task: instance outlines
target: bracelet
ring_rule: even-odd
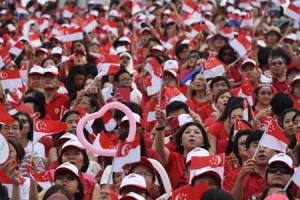
[[[156,131],[163,131],[165,128],[165,126],[161,126],[163,127],[156,127]]]

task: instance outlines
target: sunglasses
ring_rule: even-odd
[[[292,170],[288,168],[284,167],[279,167],[273,166],[275,167],[269,167],[268,170],[269,173],[275,173],[279,171],[281,174],[292,174]]]

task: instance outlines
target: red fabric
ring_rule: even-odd
[[[300,104],[297,100],[294,95],[293,95],[290,93],[286,93],[288,94],[289,94],[289,95],[291,98],[293,102],[293,108],[298,109],[300,108]]]
[[[271,119],[272,121],[272,116],[271,111],[268,116],[260,119],[259,122],[260,120],[261,126],[261,127],[265,127],[263,126],[268,124]],[[255,117],[259,112],[259,111],[253,109],[253,113]]]
[[[224,126],[224,122],[217,122],[213,124],[207,129],[207,131],[208,133],[216,137],[217,141],[216,146],[216,154],[223,153],[225,152],[227,146],[227,142],[229,137],[229,133],[227,133]]]
[[[161,162],[159,157],[157,153],[157,152],[150,148],[145,149],[147,150],[147,155],[146,156],[147,158],[151,158],[157,160],[159,162]]]
[[[169,142],[166,144],[165,145],[166,148],[171,152],[175,152],[176,150],[176,143],[170,138]]]
[[[79,178],[82,184],[83,184],[84,190],[84,200],[88,200],[92,199],[93,193],[95,188],[96,182],[97,181],[93,181],[87,178],[87,176],[85,174],[81,173]]]
[[[204,121],[208,118],[211,117],[211,114],[216,111],[214,109],[212,106],[212,104],[208,104],[206,105],[205,105],[199,108],[199,113],[198,113],[200,116],[202,120],[203,121]]]
[[[167,165],[165,168],[169,176],[172,187],[173,190],[182,186],[188,184],[188,178],[186,173],[185,164],[185,159],[182,154],[175,152],[170,152],[169,156],[169,160]]]
[[[60,117],[62,106],[64,106],[64,108],[69,108],[68,104],[69,98],[67,95],[63,94],[56,93],[52,100],[47,104],[46,102],[45,105],[46,114],[50,116],[52,120],[60,120]]]
[[[273,78],[273,80],[272,84],[274,88],[275,88],[277,92],[285,92],[288,88],[286,81],[279,82],[278,80]]]
[[[246,177],[244,179],[243,197],[243,200],[248,200],[250,196],[258,193],[262,193],[265,189],[267,186],[267,184],[263,177],[261,177],[258,173],[252,172],[254,173],[248,173]]]
[[[54,170],[58,167],[59,163],[58,165],[58,160],[56,160],[52,162],[49,164],[48,170]]]
[[[225,190],[229,192],[233,189],[235,182],[239,173],[241,169],[241,167],[238,168],[228,172],[224,179],[223,184],[224,191]]]
[[[39,142],[44,145],[45,149],[45,154],[47,158],[49,155],[49,153],[50,149],[54,147],[54,144],[52,138],[45,136],[41,138],[38,142]]]
[[[190,69],[184,69],[186,70],[182,70],[180,74],[180,80],[182,80],[194,70]]]
[[[200,113],[199,115],[201,109],[199,109],[203,106],[209,105],[210,104],[206,101],[207,102],[203,102],[199,103],[194,97],[192,97],[190,98],[194,105],[195,111],[200,117]]]
[[[229,71],[229,75],[228,79],[231,80],[235,81],[233,82],[238,82],[242,81],[242,78],[238,68],[238,65],[236,65]]]

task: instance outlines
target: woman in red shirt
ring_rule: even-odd
[[[188,179],[185,162],[186,157],[188,153],[196,147],[200,147],[208,150],[210,146],[209,143],[206,131],[201,125],[195,122],[191,122],[186,124],[181,128],[176,137],[176,144],[178,151],[176,152],[171,152],[165,147],[164,140],[164,135],[163,131],[165,127],[165,120],[166,120],[164,112],[159,109],[156,109],[156,118],[157,122],[156,135],[154,141],[155,145],[155,149],[160,157],[162,165],[163,165],[168,173],[173,190],[174,189],[178,188],[184,185],[188,184]]]
[[[244,106],[243,99],[239,97],[233,97],[233,98],[229,100],[225,110],[221,117],[219,118],[217,122],[213,124],[207,129],[209,141],[211,146],[210,150],[210,154],[214,155],[217,154],[225,152],[227,146],[227,142],[229,138],[230,131],[234,123],[236,118],[243,119],[244,115]]]

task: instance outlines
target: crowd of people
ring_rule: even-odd
[[[289,7],[300,9],[298,2],[276,1],[194,0],[113,0],[109,1],[89,0],[84,8],[75,0],[67,0],[62,8],[57,1],[49,1],[44,4],[31,0],[24,7],[19,0],[11,1],[0,1],[0,85],[1,115],[9,113],[14,120],[10,123],[0,120],[0,132],[6,139],[10,150],[8,160],[0,165],[0,199],[27,200],[41,199],[45,200],[156,199],[227,199],[245,200],[252,199],[300,199],[300,186],[292,181],[300,162],[300,73],[299,22],[286,12]],[[110,102],[124,103],[133,113],[136,123],[136,137],[140,146],[140,161],[127,164],[122,168],[122,172],[116,172],[115,157],[96,155],[88,150],[77,138],[77,123],[86,115],[94,113]],[[130,127],[129,118],[121,110],[113,109],[106,112],[104,116],[90,121],[84,127],[84,135],[91,144],[100,145],[104,148],[116,148],[127,139]],[[66,128],[61,132],[35,139],[37,120],[65,122]],[[269,130],[271,124],[278,125],[277,134],[283,133],[282,139],[288,141],[283,152],[271,146],[262,146],[260,141]],[[250,44],[243,56],[234,41],[239,41],[241,45]],[[43,184],[32,174],[42,174],[48,185]],[[214,167],[212,162],[205,164],[206,157],[217,159]],[[12,78],[4,75],[14,71],[19,75]],[[9,86],[7,82],[16,79],[21,80],[22,84],[15,82]],[[236,40],[243,37],[246,41]]]

